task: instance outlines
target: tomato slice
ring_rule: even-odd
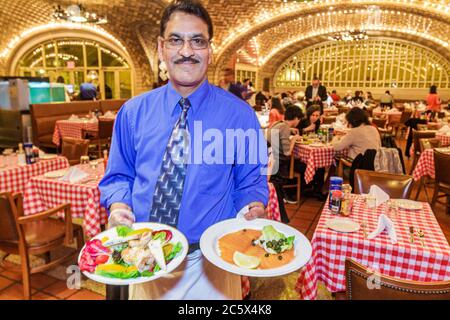
[[[164,232],[166,234],[165,239],[166,242],[170,241],[172,239],[173,235],[171,231],[169,230],[157,230],[159,231],[154,231],[152,234],[153,238],[154,238],[160,233]]]
[[[106,263],[109,259],[109,256],[107,255],[100,255],[96,257],[95,262],[96,265],[102,264]]]

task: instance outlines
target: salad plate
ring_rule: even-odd
[[[42,160],[48,160],[57,158],[57,154],[42,154],[38,156],[40,157],[39,158]]]
[[[308,239],[296,229],[280,222],[264,219],[257,219],[249,221],[241,218],[235,218],[220,222],[208,228],[202,235],[200,241],[200,248],[206,259],[219,268],[235,274],[254,277],[274,277],[284,275],[295,271],[303,267],[311,259],[312,248]]]
[[[68,169],[66,168],[67,169],[63,169],[54,171],[46,172],[44,175],[45,178],[53,179],[57,178],[61,178],[62,177],[67,173]]]
[[[360,224],[352,220],[345,218],[335,218],[326,221],[326,226],[330,229],[334,230],[335,231],[346,233],[350,233],[358,231],[360,228]]]
[[[136,223],[130,228],[121,226],[104,231],[85,244],[78,257],[78,265],[85,276],[92,280],[109,285],[129,285],[148,282],[170,274],[183,262],[188,252],[188,242],[185,236],[178,230],[170,226],[157,223]]]

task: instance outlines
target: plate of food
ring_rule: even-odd
[[[284,275],[298,270],[308,262],[312,253],[312,248],[308,239],[297,230],[285,224],[271,220],[263,219],[257,219],[249,221],[241,218],[224,220],[212,226],[203,233],[200,240],[200,248],[203,254],[211,263],[224,270],[239,275],[255,277],[274,277]]]
[[[326,221],[326,226],[330,229],[334,230],[335,231],[346,233],[350,233],[358,231],[360,228],[360,224],[350,219],[344,218],[335,218]]]
[[[57,158],[57,154],[40,154],[39,157],[42,160],[48,160]]]
[[[188,252],[188,242],[184,235],[176,229],[167,225],[156,223],[135,223],[132,228],[121,226],[107,230],[99,234],[85,244],[78,257],[78,265],[85,276],[94,281],[110,285],[128,285],[142,283],[154,280],[171,273],[182,263]]]
[[[405,199],[395,199],[394,201],[396,205],[400,208],[411,210],[419,210],[423,207],[421,202]]]
[[[44,173],[44,177],[46,178],[53,179],[60,178],[62,177],[67,173],[68,169],[66,169],[68,168],[54,171],[52,171]]]

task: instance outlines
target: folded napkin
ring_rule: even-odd
[[[386,202],[390,199],[389,195],[385,192],[379,187],[375,185],[370,186],[369,195],[375,197],[376,201],[376,205],[377,207],[382,204]]]
[[[109,111],[108,111],[102,116],[109,118],[115,118],[115,114],[113,112]]]
[[[79,120],[79,117],[77,115],[73,114],[72,114],[68,120],[71,121],[75,121]]]
[[[384,214],[382,214],[379,216],[377,229],[370,233],[367,237],[368,239],[372,239],[376,237],[380,234],[385,230],[387,231],[389,237],[392,244],[396,244],[397,242],[397,237],[396,233],[395,226],[392,220]]]
[[[444,125],[444,126],[440,128],[437,132],[439,133],[446,134],[450,132],[450,127],[448,125]]]
[[[87,177],[89,176],[89,174],[76,167],[71,167],[66,173],[63,177],[60,178],[61,181],[67,181],[71,183],[75,183],[81,181]]]

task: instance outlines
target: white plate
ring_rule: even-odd
[[[421,210],[422,208],[423,207],[421,202],[405,199],[396,199],[394,200],[398,207],[401,208],[411,210]]]
[[[44,175],[44,177],[52,179],[59,178],[63,177],[66,173],[69,170],[67,169],[61,169],[61,170],[46,172]]]
[[[42,154],[38,157],[43,160],[48,160],[52,159],[57,158],[57,154]]]
[[[285,224],[276,221],[264,219],[257,219],[250,221],[243,219],[230,219],[218,223],[208,228],[202,235],[200,241],[200,248],[206,259],[219,268],[232,273],[245,276],[258,277],[274,277],[284,275],[295,271],[301,268],[311,259],[312,249],[310,242],[304,235],[297,230]],[[249,269],[238,267],[237,265],[229,263],[222,259],[218,247],[218,240],[224,235],[244,229],[250,229],[261,230],[266,225],[272,225],[278,231],[282,233],[287,237],[291,236],[295,236],[294,245],[294,251],[295,258],[289,263],[283,266],[277,268],[260,270],[258,269]]]
[[[171,261],[167,264],[167,268],[165,271],[161,270],[155,273],[155,275],[151,277],[141,277],[130,279],[118,279],[101,276],[94,273],[83,271],[83,274],[90,279],[97,282],[110,285],[130,285],[152,281],[171,273],[174,270],[183,262],[188,252],[188,242],[186,238],[179,230],[167,225],[156,223],[135,223],[132,228],[135,229],[149,228],[154,231],[166,229],[172,231],[173,237],[169,242],[174,243],[181,242],[182,246],[182,251]],[[100,239],[104,237],[107,237],[111,239],[119,237],[117,235],[116,228],[112,228],[101,233],[92,238],[95,239]],[[78,264],[85,247],[84,245],[78,257]]]
[[[322,143],[312,143],[310,144],[309,145],[309,146],[314,147],[322,147],[326,146]]]
[[[345,218],[335,218],[326,221],[326,226],[331,229],[335,231],[347,233],[350,233],[358,231],[360,229],[360,225],[352,220]]]

